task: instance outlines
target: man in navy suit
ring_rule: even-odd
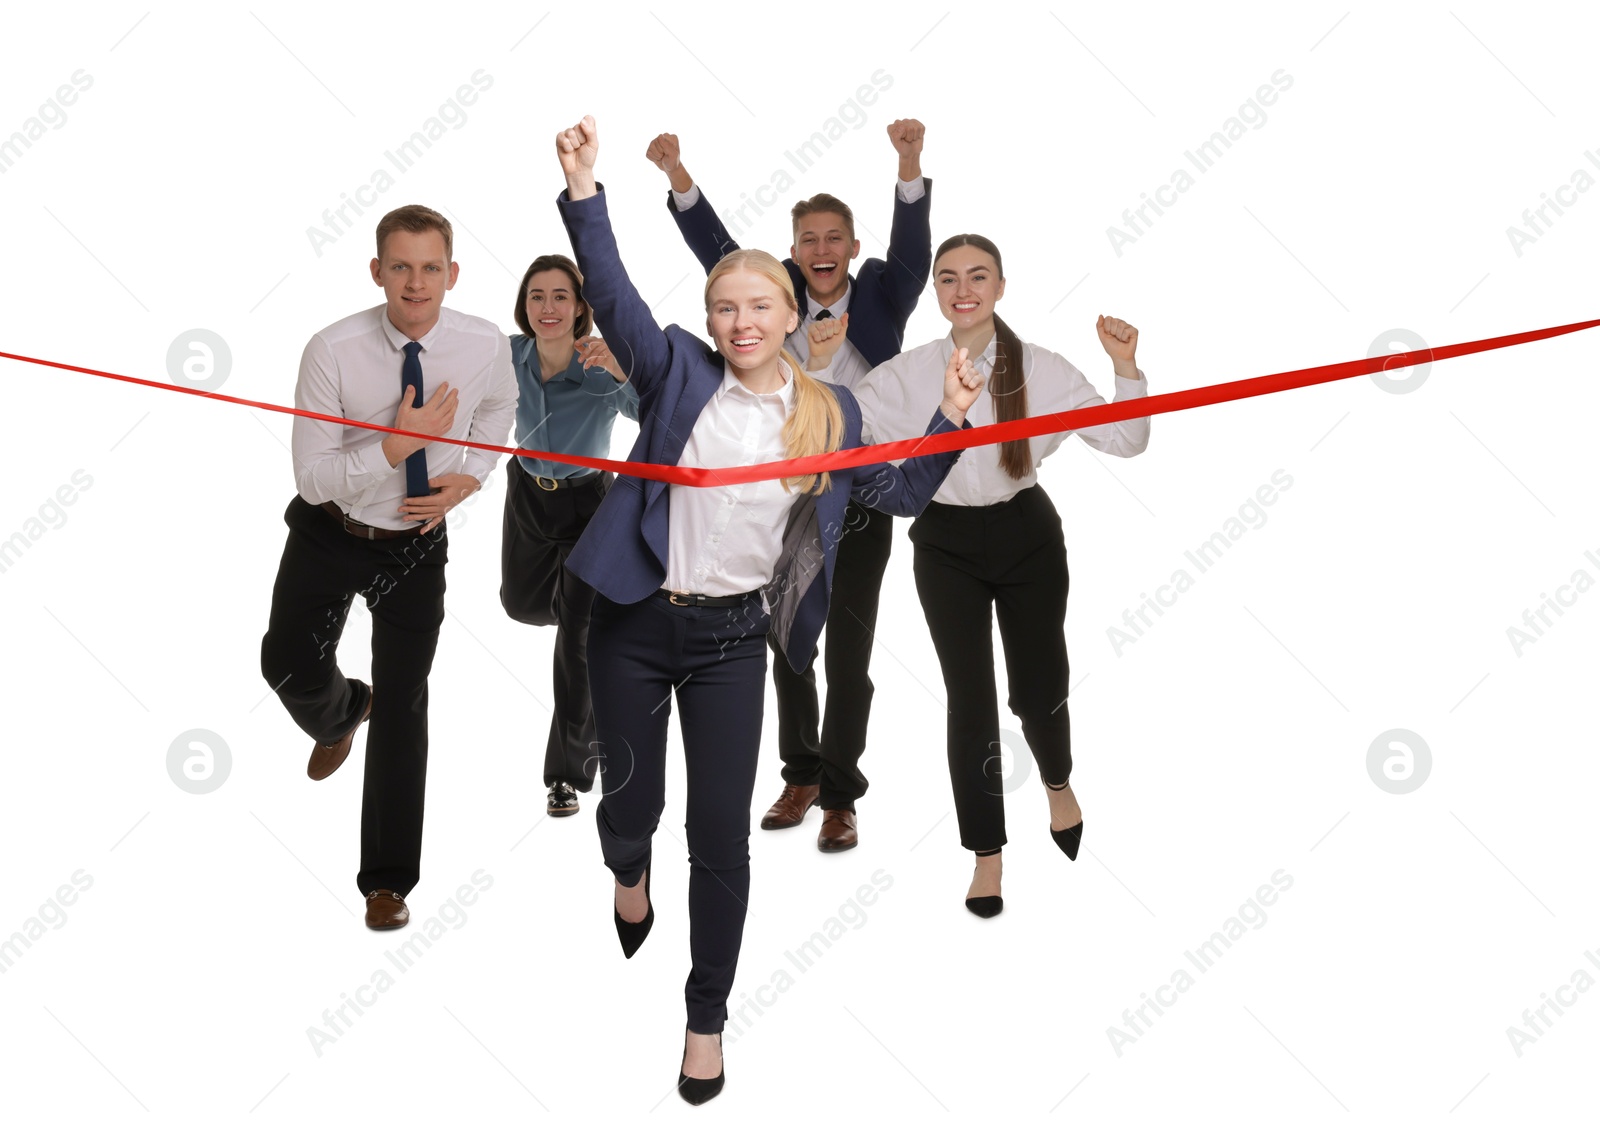
[[[846,512],[845,537],[840,541],[826,629],[826,710],[820,715],[813,659],[800,674],[783,659],[773,661],[784,789],[760,823],[765,830],[798,826],[813,803],[825,810],[817,847],[826,853],[847,850],[858,843],[854,803],[868,788],[858,764],[865,748],[873,686],[869,674],[880,588],[892,545],[892,517],[852,501]],[[929,211],[931,182],[922,175],[920,160],[925,127],[914,119],[891,122],[886,131],[899,156],[899,174],[887,259],[868,258],[851,274],[850,265],[861,253],[850,207],[824,192],[798,203],[792,208],[793,243],[785,263],[797,293],[804,292],[804,316],[786,342],[790,352],[819,371],[825,363],[811,363],[808,329],[818,321],[838,317],[846,335],[824,378],[851,389],[873,367],[901,352],[906,324],[930,276],[932,251]],[[668,206],[687,244],[708,272],[725,254],[740,248],[682,164],[677,136],[663,133],[650,144],[646,156],[672,180]]]

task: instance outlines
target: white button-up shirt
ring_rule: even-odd
[[[950,335],[904,352],[872,369],[854,390],[863,415],[863,443],[871,444],[921,436],[932,412],[942,402],[945,371],[956,346]],[[980,446],[965,451],[932,499],[939,504],[981,506],[1004,502],[1037,482],[1037,466],[1073,432],[1098,451],[1127,458],[1143,451],[1148,443],[1151,419],[1143,417],[1030,438],[1033,469],[1021,480],[1012,479],[1000,465],[1000,445]],[[1104,400],[1079,370],[1057,353],[1023,342],[1023,365],[1029,418],[1102,404]],[[995,423],[996,415],[987,380],[992,374],[996,344],[992,338],[982,356],[971,362],[985,377],[985,385],[965,416],[975,428]],[[1139,380],[1115,377],[1115,401],[1147,396],[1147,382],[1141,369]]]
[[[303,352],[295,394],[297,408],[365,422],[394,426],[402,391],[403,347],[411,341],[389,320],[384,304],[341,320],[313,335]],[[459,393],[453,427],[446,436],[505,446],[515,414],[517,390],[508,337],[492,322],[444,307],[434,327],[419,340],[425,402],[444,381]],[[391,467],[381,447],[385,433],[295,416],[292,445],[297,490],[306,501],[318,505],[331,500],[357,521],[392,530],[421,526],[400,516],[399,508],[406,495],[405,460]],[[462,472],[484,482],[501,455],[434,442],[424,449],[429,478]]]
[[[847,336],[839,346],[824,372],[809,372],[814,376],[851,390],[871,366]],[[795,331],[786,338],[786,347],[805,366],[809,359],[809,340],[808,329],[824,306],[817,303],[807,290],[803,296],[807,311]],[[855,282],[850,281],[844,294],[833,304],[826,307],[833,318],[842,318],[848,309]]]
[[[715,487],[669,485],[670,527],[665,590],[718,596],[735,595],[756,589],[771,581],[781,549],[788,513],[798,494],[785,491],[778,480]],[[785,384],[774,392],[759,395],[748,391],[725,362],[724,380],[697,418],[678,464],[687,467],[735,467],[780,460],[786,456],[782,430],[794,406],[794,387],[787,365],[779,364]]]

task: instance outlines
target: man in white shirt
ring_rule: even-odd
[[[428,680],[444,610],[447,512],[483,485],[499,455],[296,415],[292,443],[297,493],[284,515],[290,530],[275,584],[269,626],[262,642],[262,673],[298,726],[315,739],[307,775],[320,781],[342,765],[361,723],[371,718],[364,777],[359,888],[366,897],[366,924],[373,929],[395,929],[410,920],[404,899],[418,881],[427,751]],[[435,211],[415,205],[393,210],[379,222],[371,277],[385,292],[385,303],[339,321],[314,335],[303,352],[295,398],[300,410],[442,437],[505,445],[513,420],[517,393],[508,339],[494,323],[441,307],[458,274],[449,222]],[[372,615],[372,686],[343,675],[334,655],[355,594],[361,595]]]

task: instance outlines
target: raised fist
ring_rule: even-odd
[[[663,172],[669,175],[679,166],[680,148],[678,137],[670,133],[662,133],[652,140],[647,149],[646,157]]]
[[[580,123],[558,133],[556,139],[556,148],[563,172],[568,175],[583,172],[591,173],[598,153],[598,136],[597,127],[593,117],[587,114]]]
[[[1122,320],[1102,315],[1097,320],[1097,331],[1101,345],[1109,356],[1115,361],[1133,363],[1138,337],[1138,329]]]
[[[575,340],[575,349],[582,363],[585,368],[602,368],[620,383],[626,381],[626,376],[608,345],[600,338],[590,334]]]
[[[808,369],[821,370],[829,364],[845,340],[850,315],[847,311],[841,318],[831,317],[810,322],[807,332],[810,358],[808,362]]]
[[[921,122],[915,119],[898,119],[888,125],[887,130],[890,139],[901,158],[919,157],[922,150],[925,127]]]
[[[943,405],[948,415],[950,408],[963,415],[976,400],[984,385],[984,376],[975,369],[968,357],[968,350],[963,347],[954,349],[945,374]]]

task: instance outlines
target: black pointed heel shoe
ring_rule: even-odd
[[[995,917],[1003,910],[1003,896],[989,896],[970,897],[965,900],[966,908],[977,916],[985,919]]]
[[[723,1089],[725,1078],[725,1059],[723,1069],[712,1079],[690,1078],[684,1074],[681,1062],[678,1084],[678,1091],[683,1099],[693,1105],[700,1105],[718,1095]],[[717,1036],[720,1056],[722,1043],[720,1031]],[[684,1058],[686,1061],[686,1045]]]
[[[1072,862],[1077,859],[1082,837],[1083,824],[1081,820],[1076,824],[1061,830],[1051,830],[1051,838]]]
[[[647,913],[640,922],[630,922],[624,921],[614,907],[614,920],[619,940],[626,958],[631,958],[643,944],[651,929],[654,919],[653,904],[650,900],[650,863],[647,863],[644,874],[647,903]]]
[[[1080,821],[1076,824],[1060,830],[1051,829],[1051,836],[1053,840],[1060,849],[1070,860],[1076,861],[1081,843],[1083,824],[1080,816]],[[1052,786],[1045,782],[1047,788],[1055,792],[1067,788],[1069,783],[1064,783],[1059,786]]]
[[[986,919],[994,917],[1003,910],[1003,897],[998,895],[968,897],[964,900],[966,908],[975,915]],[[975,857],[984,858],[1001,854],[1001,849],[994,849],[984,852],[974,852]]]

